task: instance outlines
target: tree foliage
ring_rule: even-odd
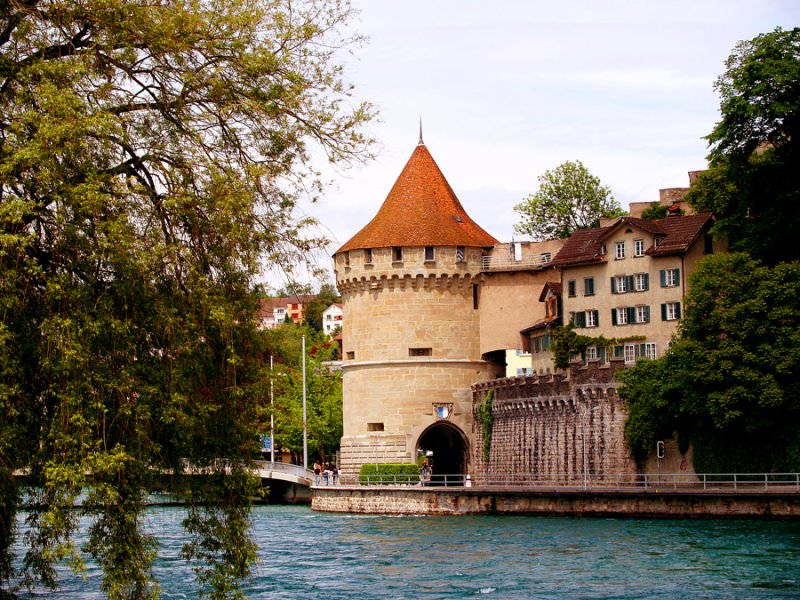
[[[800,468],[799,442],[795,425],[800,417],[800,262],[785,263],[769,267],[741,253],[708,256],[691,277],[691,288],[686,298],[686,312],[676,339],[667,355],[651,364],[639,364],[619,376],[625,385],[620,394],[628,401],[630,414],[626,429],[629,444],[636,458],[642,459],[658,438],[676,430],[683,437],[717,448],[717,452],[706,452],[707,464],[716,468],[741,469],[741,463],[725,462],[723,454],[733,447],[750,449],[743,454],[759,458],[760,464],[750,466],[763,471]]]
[[[800,212],[796,210],[800,197],[800,59],[800,27],[785,32],[779,28],[772,32],[760,35],[752,40],[739,42],[726,62],[726,70],[717,80],[716,87],[721,97],[721,119],[707,137],[710,144],[710,169],[700,174],[686,198],[696,210],[714,212],[717,219],[716,232],[728,236],[732,248],[748,252],[769,264],[800,258],[796,241],[800,235]]]
[[[330,370],[326,363],[332,359],[336,346],[323,334],[310,327],[285,324],[265,333],[268,350],[276,360],[274,377],[275,419],[275,447],[289,449],[295,457],[301,457],[303,452],[302,379],[302,336],[306,335],[306,419],[309,460],[317,459],[327,463],[339,448],[343,430],[342,384],[341,372]]]
[[[305,321],[310,327],[319,332],[323,331],[323,312],[333,303],[340,301],[339,293],[332,284],[327,283],[321,285],[320,289],[315,298],[305,308]]]
[[[292,264],[323,242],[308,230],[309,220],[297,219],[293,209],[300,194],[315,194],[322,186],[312,154],[340,163],[368,157],[369,141],[360,132],[372,109],[353,102],[337,58],[338,50],[360,42],[344,33],[350,17],[349,5],[334,1],[131,2],[120,0],[24,0],[0,2],[0,408],[0,527],[0,594],[19,576],[30,583],[56,584],[56,562],[80,563],[83,551],[71,541],[79,514],[69,509],[80,492],[90,524],[87,551],[104,567],[103,590],[111,598],[143,598],[158,593],[149,571],[157,540],[142,533],[141,520],[145,497],[159,469],[177,473],[192,464],[188,556],[201,562],[197,579],[213,597],[235,596],[255,557],[247,530],[252,482],[239,467],[255,455],[264,413],[263,338],[254,327],[257,302],[252,283],[262,261]],[[17,490],[6,475],[18,468],[30,468],[33,495],[24,574],[11,573],[10,555]]]
[[[569,237],[575,230],[597,227],[601,218],[611,218],[625,214],[611,194],[610,188],[603,186],[598,178],[592,175],[580,161],[568,161],[551,170],[547,170],[539,179],[539,189],[514,208],[521,216],[521,222],[514,227],[516,232],[529,235],[536,240],[546,240]]]
[[[632,336],[617,338],[607,338],[603,335],[597,336],[587,336],[578,334],[574,331],[575,325],[571,322],[564,326],[554,329],[550,349],[553,359],[554,367],[558,369],[568,369],[572,357],[579,354],[584,356],[588,347],[606,348],[628,342],[643,340],[644,336]]]

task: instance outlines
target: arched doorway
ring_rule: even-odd
[[[417,452],[419,456],[428,458],[433,470],[432,484],[445,485],[445,475],[464,475],[467,471],[467,441],[460,429],[448,422],[443,421],[435,424],[424,431],[420,437],[417,446]],[[459,485],[453,477],[446,483]]]

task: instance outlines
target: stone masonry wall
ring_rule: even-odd
[[[626,417],[623,402],[618,395],[614,372],[622,367],[621,361],[611,361],[611,366],[602,367],[592,362],[583,367],[572,367],[568,378],[560,374],[507,378],[480,383],[473,386],[473,431],[475,439],[473,463],[475,467],[473,476],[478,483],[499,484],[524,481],[578,486],[585,480],[597,483],[614,480],[616,474],[636,472],[636,465],[630,457],[624,441],[624,425]],[[494,395],[491,451],[488,463],[484,462],[482,426],[477,416],[477,409],[491,389]]]

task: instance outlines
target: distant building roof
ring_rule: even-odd
[[[710,213],[682,216],[671,216],[658,220],[650,220],[632,217],[620,217],[604,227],[577,231],[572,234],[552,262],[552,266],[561,267],[602,261],[605,257],[604,242],[619,229],[624,226],[631,225],[656,236],[659,242],[646,250],[646,254],[653,256],[664,256],[686,252],[713,219]]]
[[[377,214],[368,224],[338,250],[336,254],[355,249],[389,247],[398,246],[447,246],[490,247],[499,242],[485,231],[469,217],[431,155],[424,144],[418,144]]]

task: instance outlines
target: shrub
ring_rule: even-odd
[[[407,463],[393,464],[389,463],[383,464],[366,463],[361,465],[359,479],[359,484],[380,484],[385,485],[415,483],[419,481],[419,467],[413,463]]]

